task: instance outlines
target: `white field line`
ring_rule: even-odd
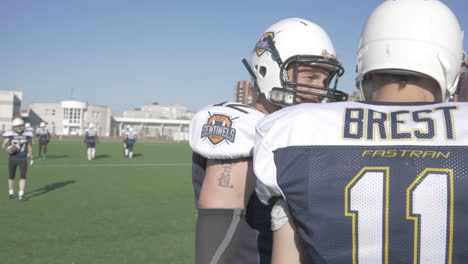
[[[127,164],[123,164],[119,163],[121,164],[35,164],[32,168],[57,168],[86,167],[175,167],[190,166],[193,164],[191,163],[147,163]],[[0,167],[7,167],[7,165],[0,165]]]

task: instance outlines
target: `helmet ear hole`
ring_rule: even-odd
[[[266,67],[262,66],[261,66],[259,70],[260,75],[263,77],[265,77],[267,71]]]

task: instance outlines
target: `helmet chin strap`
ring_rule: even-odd
[[[242,62],[248,72],[251,76],[252,80],[256,83],[257,82],[257,78],[248,62],[244,57],[242,60]]]
[[[268,45],[270,47],[272,59],[277,62],[277,63],[280,69],[282,67],[283,61],[282,61],[279,53],[275,45],[272,37],[270,36],[269,36],[265,39],[267,39]]]

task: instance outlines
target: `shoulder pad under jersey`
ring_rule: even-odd
[[[205,107],[195,114],[191,121],[190,128],[190,145],[193,151],[208,159],[233,159],[253,156],[253,151],[256,123],[264,117],[263,113],[253,107],[238,103],[228,102]]]
[[[8,130],[4,132],[2,136],[5,138],[7,138],[15,135],[16,134],[15,132],[11,130]]]

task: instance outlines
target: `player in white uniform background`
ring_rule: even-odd
[[[49,132],[45,122],[41,122],[39,126],[40,127],[36,129],[35,133],[39,140],[39,152],[38,157],[43,159],[47,159],[47,148],[50,141],[51,136]]]
[[[125,134],[124,141],[123,139],[125,146],[125,156],[131,159],[133,158],[133,152],[134,146],[137,140],[137,134],[133,129],[132,127],[129,127]]]
[[[463,58],[463,33],[455,16],[443,3],[435,0],[388,0],[379,6],[369,18],[362,33],[357,58],[357,83],[367,103],[347,102],[322,105],[308,104],[286,108],[267,117],[258,124],[255,142],[254,173],[263,184],[257,191],[263,203],[275,203],[272,213],[274,240],[273,263],[468,263],[466,251],[468,226],[468,199],[466,192],[468,185],[468,125],[467,121],[468,107],[467,103],[446,103],[456,90]]]
[[[88,160],[93,160],[95,157],[95,152],[96,154],[95,146],[97,142],[98,144],[98,134],[96,129],[93,123],[89,123],[89,127],[85,129],[84,134],[85,134],[84,139],[84,143],[86,144],[87,148],[87,156]]]
[[[25,123],[25,132],[26,130],[29,134],[30,133],[34,134],[34,128],[32,128],[30,123]]]
[[[34,133],[34,129],[28,121],[26,124],[25,122],[25,131],[32,135],[36,134]],[[30,166],[33,166],[34,164],[34,157],[30,157]],[[34,137],[31,140],[31,145],[34,145],[35,144]]]
[[[128,157],[128,152],[129,152],[127,147],[126,140],[126,136],[128,132],[130,129],[130,125],[126,125],[124,130],[122,130],[121,134],[123,137],[123,149],[124,147],[123,152],[125,157]]]
[[[252,159],[255,128],[255,124],[267,114],[274,112],[284,106],[307,102],[320,102],[346,100],[346,94],[335,89],[338,78],[344,71],[336,57],[333,45],[325,31],[319,26],[305,19],[291,18],[282,20],[269,27],[260,37],[251,55],[250,62],[243,61],[248,70],[259,93],[258,99],[254,107],[231,102],[223,103],[205,107],[193,117],[190,127],[190,144],[194,153],[193,158],[193,181],[198,214],[196,232],[196,263],[270,263],[271,255],[270,207],[261,205],[256,195],[252,195],[256,183],[252,168]]]

